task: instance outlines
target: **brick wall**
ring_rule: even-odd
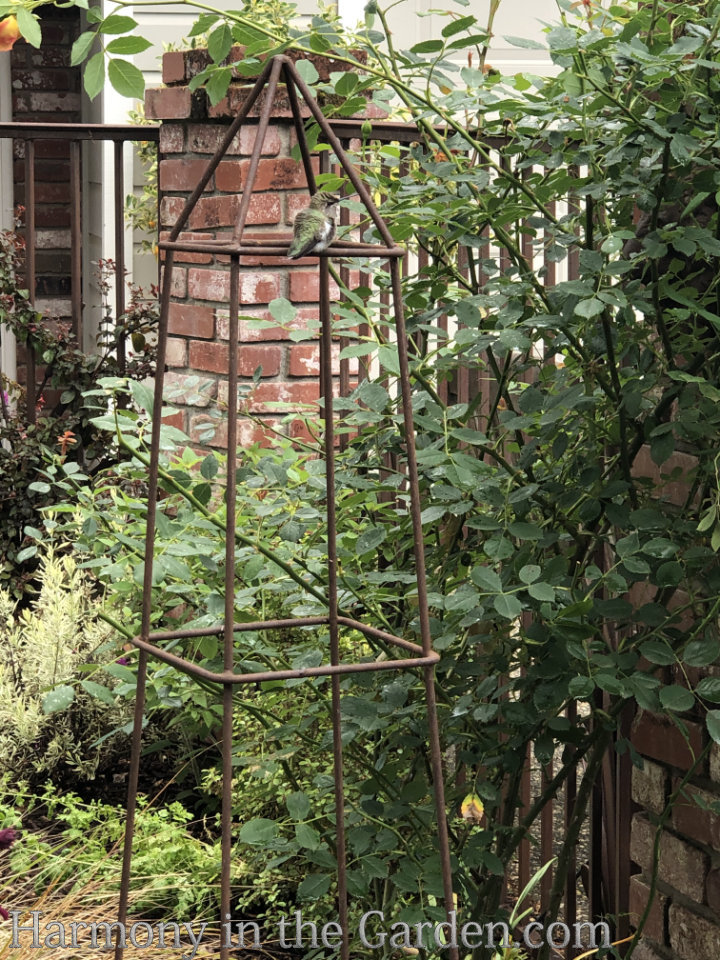
[[[44,6],[40,11],[43,36],[42,48],[38,50],[19,39],[11,50],[12,120],[51,123],[77,123],[81,121],[81,68],[70,66],[71,45],[80,33],[80,11],[76,9],[61,10]],[[48,318],[64,320],[70,318],[70,173],[69,144],[58,140],[36,141],[34,171],[36,210],[36,305]],[[25,147],[22,141],[14,140],[14,205],[25,205]],[[24,348],[18,344],[18,380],[24,383],[25,365]]]
[[[644,939],[633,955],[634,960],[713,960],[720,955],[720,817],[706,807],[720,803],[720,748],[713,743],[709,756],[695,770],[684,794],[676,802],[661,836],[657,891],[644,931]],[[690,712],[682,716],[687,738],[668,718],[639,710],[632,729],[632,744],[645,761],[642,769],[632,769],[632,798],[635,811],[633,815],[630,854],[640,872],[630,879],[630,908],[632,921],[636,923],[647,905],[657,825],[672,793],[705,747],[708,736],[701,716]],[[634,474],[651,478],[670,509],[685,502],[695,458],[681,451],[673,455],[660,469],[653,463],[648,450],[642,450],[635,463]],[[689,680],[694,687],[704,675],[720,675],[720,668],[715,666],[702,669],[686,668]],[[644,585],[636,585],[630,597],[637,607],[652,599]],[[679,671],[673,675],[664,667],[666,682],[687,683]],[[684,614],[677,624],[679,631],[691,627],[690,614]],[[676,595],[669,606],[680,606],[686,598]]]
[[[291,436],[305,434],[304,424],[289,411],[307,404],[312,417],[319,394],[317,340],[296,343],[289,338],[292,327],[298,328],[318,319],[318,260],[309,258],[292,263],[278,257],[242,257],[240,294],[241,312],[238,349],[242,407],[247,415],[238,420],[239,445],[265,440],[268,425]],[[180,408],[174,421],[195,441],[222,448],[226,440],[226,428],[220,419],[213,430],[208,412],[225,401],[228,360],[229,266],[224,258],[202,253],[176,253],[173,298],[169,313],[168,388],[173,404]],[[165,87],[146,92],[146,115],[162,121],[159,168],[161,229],[167,234],[207,165],[225,131],[251,87],[233,83],[225,99],[211,108],[202,89],[191,94],[186,84],[205,64],[203,51],[165,53],[162,64]],[[289,243],[294,215],[310,200],[302,165],[290,156],[295,137],[289,105],[281,85],[277,93],[250,204],[246,236],[281,234]],[[255,120],[263,99],[243,126],[192,212],[184,238],[209,239],[229,232],[235,223],[256,134]],[[276,325],[268,309],[269,302],[282,296],[298,308],[291,327]],[[314,62],[322,74],[338,67],[323,57]],[[253,318],[267,322],[258,329]],[[377,115],[370,105],[365,115]],[[331,285],[331,298],[339,292]]]

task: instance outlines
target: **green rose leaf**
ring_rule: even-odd
[[[111,59],[108,66],[108,75],[113,88],[123,96],[140,99],[144,96],[145,82],[142,72],[135,66],[127,61],[119,59]]]
[[[295,820],[304,820],[308,815],[310,811],[310,803],[305,793],[301,791],[290,793],[286,799],[286,806],[291,817]]]
[[[675,712],[683,712],[692,708],[695,702],[695,698],[691,691],[684,687],[677,685],[673,685],[659,689],[659,695],[661,705],[666,709]]]
[[[278,827],[275,821],[264,818],[259,818],[254,820],[246,822],[240,829],[238,835],[241,841],[250,845],[261,846],[265,845],[272,841],[277,835]]]
[[[105,66],[104,53],[100,52],[89,59],[85,68],[84,75],[84,84],[86,92],[91,100],[95,98],[103,89],[105,82]]]
[[[323,896],[328,892],[331,883],[331,879],[328,875],[320,874],[310,874],[301,882],[298,888],[297,892],[299,900],[316,900]]]
[[[75,695],[74,687],[67,685],[59,685],[48,692],[43,700],[42,708],[44,714],[51,714],[65,709],[73,702]]]

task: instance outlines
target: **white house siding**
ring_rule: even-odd
[[[542,24],[558,20],[557,0],[500,0],[500,5],[495,17],[489,62],[503,73],[515,73],[523,71],[543,73],[550,65],[550,59],[544,51],[516,47],[506,41],[505,35],[542,41]],[[406,49],[422,41],[440,37],[442,28],[449,22],[449,17],[427,12],[431,10],[450,10],[457,16],[474,15],[483,28],[487,23],[490,0],[471,0],[467,6],[461,6],[449,0],[406,0],[390,9],[388,18],[395,46],[399,49]],[[365,0],[339,0],[339,11],[345,23],[351,27],[363,20]]]

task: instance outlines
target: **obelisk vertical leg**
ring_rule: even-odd
[[[153,562],[158,490],[159,460],[168,323],[174,253],[168,250],[165,258],[158,330],[155,388],[153,401],[144,560],[141,624],[141,637],[147,641],[151,623]],[[118,915],[120,930],[124,930],[127,919],[133,843],[142,741],[142,729],[145,703],[148,656],[146,651],[140,649],[138,657],[138,668],[126,811],[126,819]],[[119,938],[115,948],[115,960],[122,960],[124,949]]]
[[[335,438],[333,406],[332,347],[332,328],[329,293],[329,259],[322,257],[320,263],[321,379],[323,395],[326,476],[328,559],[328,592],[331,665],[338,665],[340,661],[338,611],[337,564],[337,539],[335,499]],[[344,811],[343,756],[341,734],[341,704],[339,675],[335,674],[331,676],[334,789],[336,828],[336,851],[338,882],[338,918],[342,931],[341,960],[349,960],[349,942]]]
[[[431,651],[431,637],[422,528],[419,483],[416,455],[407,338],[403,306],[399,262],[394,258],[391,262],[392,291],[396,327],[406,452],[408,468],[408,482],[418,595],[418,611],[422,646],[426,657]],[[453,890],[449,837],[445,805],[444,781],[435,689],[434,665],[423,667],[431,764],[438,830],[438,838],[445,908],[449,921],[451,912],[455,909]],[[458,960],[458,949],[451,947],[448,954],[451,960]]]

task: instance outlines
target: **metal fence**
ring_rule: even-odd
[[[41,274],[37,267],[38,243],[38,210],[43,205],[37,194],[37,179],[36,172],[39,149],[49,141],[60,141],[69,146],[69,168],[67,181],[60,180],[56,186],[67,189],[66,200],[69,213],[69,269],[67,279],[70,301],[69,322],[73,334],[79,344],[83,343],[85,316],[83,297],[83,282],[84,251],[87,240],[84,219],[88,215],[87,200],[83,196],[83,166],[87,167],[91,151],[107,141],[113,144],[111,180],[114,236],[112,250],[102,251],[102,256],[113,261],[115,316],[119,318],[125,313],[126,303],[125,217],[124,213],[126,193],[129,186],[125,181],[124,163],[127,145],[141,141],[159,142],[159,128],[153,126],[16,122],[2,122],[0,126],[0,138],[13,139],[16,152],[21,157],[24,182],[24,221],[25,249],[24,282],[28,290],[30,303],[35,304]],[[36,356],[28,349],[26,359],[26,381],[27,418],[29,423],[35,422],[37,397]],[[124,366],[124,342],[118,345],[120,368]]]

